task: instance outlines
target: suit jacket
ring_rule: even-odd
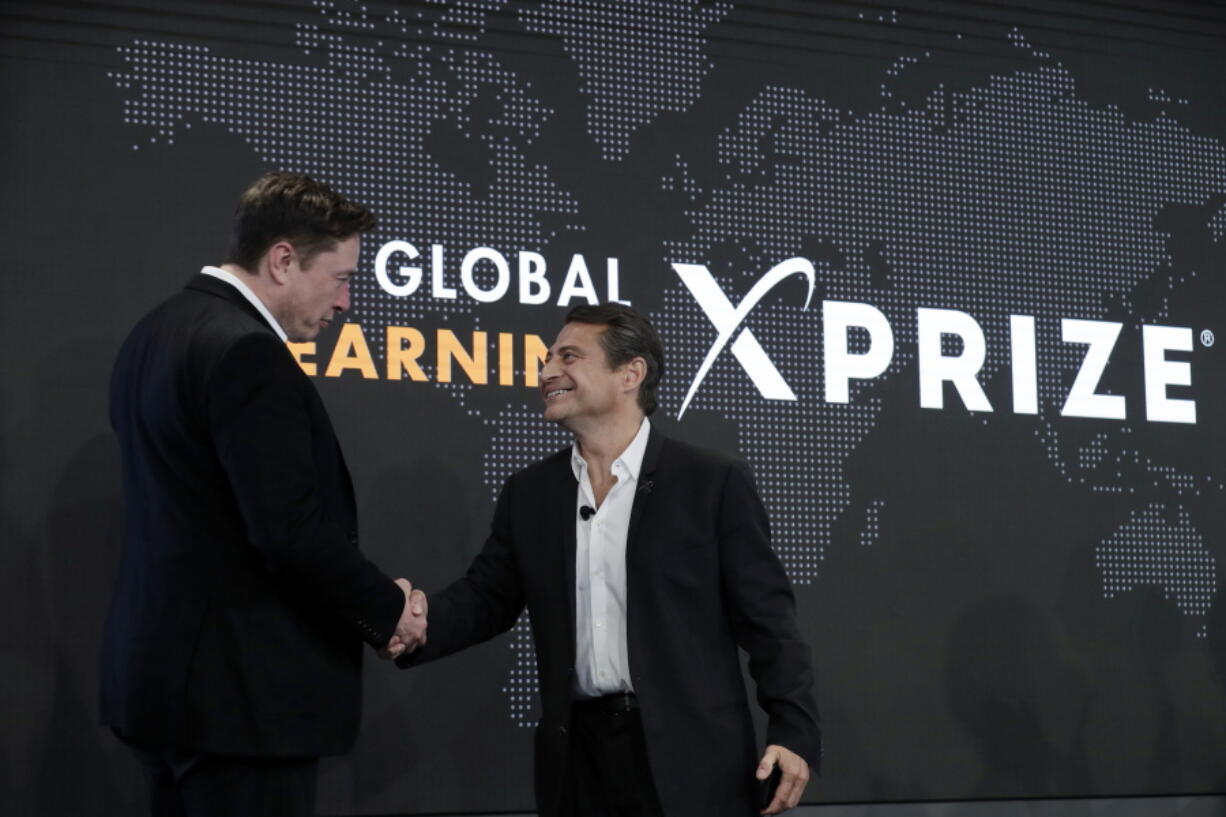
[[[260,313],[230,284],[202,274],[138,323],[120,350],[111,378],[110,417],[120,445],[125,516],[121,560],[101,649],[101,718],[127,740],[230,755],[311,757],[348,751],[356,736],[359,719],[362,640],[381,647],[390,639],[405,601],[402,591],[359,552],[353,487],[327,413],[314,387]]]
[[[799,753],[816,771],[820,758],[820,737],[809,649],[798,634],[792,588],[770,544],[767,517],[745,464],[665,438],[652,428],[631,516],[627,544],[627,632],[629,664],[644,726],[651,769],[665,811],[670,817],[756,814],[754,778],[758,756],[737,647],[747,651],[759,703],[770,716],[766,739]],[[568,448],[510,477],[499,496],[490,536],[464,577],[430,598],[430,631],[427,645],[400,662],[408,666],[439,658],[509,629],[527,606],[536,649],[543,712],[535,737],[537,807],[543,817],[555,815],[566,762],[575,659],[575,523],[577,488]]]

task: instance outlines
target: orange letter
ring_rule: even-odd
[[[437,336],[437,378],[440,383],[452,383],[452,359],[459,363],[471,382],[478,385],[484,385],[488,382],[487,360],[488,356],[486,333],[482,331],[473,331],[473,351],[470,356],[452,331],[447,329],[439,329]]]
[[[342,371],[353,369],[360,370],[364,379],[378,379],[377,371],[360,325],[355,323],[347,323],[342,326],[339,337],[326,371],[324,377],[338,377]]]
[[[429,379],[417,361],[425,350],[424,337],[420,331],[410,327],[388,326],[386,330],[387,344],[387,380],[400,380],[403,373],[407,372],[411,380],[421,382]],[[408,341],[407,347],[404,341]]]
[[[317,366],[316,362],[304,360],[305,355],[314,355],[316,351],[316,344],[312,342],[299,343],[289,342],[286,345],[304,373],[312,377],[317,374]]]
[[[498,333],[499,366],[498,370],[500,386],[512,386],[514,382],[514,361],[513,357],[514,345],[514,335],[510,333]]]
[[[539,382],[539,372],[544,363],[548,348],[538,335],[524,335],[524,364],[525,386],[530,387],[537,387]]]

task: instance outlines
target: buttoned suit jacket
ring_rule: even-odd
[[[754,776],[758,755],[737,646],[746,651],[759,702],[768,715],[766,742],[783,745],[805,758],[816,773],[822,753],[810,649],[798,633],[793,590],[770,544],[768,519],[745,464],[666,438],[653,427],[650,433],[631,514],[626,549],[627,643],[629,666],[643,721],[650,767],[668,817],[705,817],[756,814]],[[434,660],[508,630],[528,608],[538,664],[542,714],[535,736],[536,805],[543,817],[556,815],[568,750],[570,709],[575,681],[575,560],[577,488],[568,448],[510,477],[500,492],[489,537],[464,577],[430,598],[428,643],[400,662],[405,667]]]
[[[362,640],[381,647],[390,639],[404,604],[404,593],[358,551],[356,507],[350,478],[326,411],[315,388],[258,310],[228,283],[202,274],[137,324],[122,347],[111,375],[110,412],[121,454],[124,507],[122,555],[101,648],[101,718],[126,739],[144,744],[251,757],[309,757],[346,752],[353,744],[359,724]]]

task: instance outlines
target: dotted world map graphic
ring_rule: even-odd
[[[821,361],[820,299],[866,302],[883,311],[895,333],[895,353],[884,380],[914,364],[916,306],[965,310],[984,328],[988,351],[980,382],[1009,369],[1009,314],[1034,315],[1037,329],[1039,411],[1037,437],[1056,476],[1089,493],[1130,494],[1138,482],[1162,486],[1167,500],[1138,499],[1130,518],[1098,543],[1095,558],[1108,599],[1142,584],[1159,586],[1184,615],[1204,623],[1218,586],[1218,567],[1183,498],[1226,494],[1221,471],[1190,473],[1136,442],[1132,422],[1085,440],[1069,438],[1060,409],[1085,347],[1059,342],[1061,317],[1180,325],[1165,296],[1135,301],[1139,284],[1170,294],[1203,271],[1181,267],[1155,220],[1166,207],[1200,208],[1203,240],[1220,247],[1226,234],[1226,146],[1180,124],[1178,109],[1196,102],[1151,92],[1166,110],[1146,120],[1080,97],[1075,75],[1016,29],[1006,36],[1022,67],[957,90],[936,82],[919,101],[897,89],[925,58],[902,56],[881,76],[880,94],[852,112],[785,83],[762,86],[726,129],[691,137],[713,146],[722,174],[697,178],[684,151],[657,185],[685,197],[684,228],[664,241],[661,266],[662,307],[650,315],[666,342],[671,370],[661,389],[662,410],[675,416],[717,330],[669,267],[672,263],[705,264],[733,304],[775,263],[799,255],[814,260],[818,294],[806,312],[801,284],[784,284],[745,320],[797,394],[795,401],[764,401],[727,350],[708,373],[689,410],[710,410],[733,422],[771,515],[775,547],[794,583],[817,579],[837,521],[850,511],[852,490],[843,465],[877,424],[884,408],[878,381],[853,384],[850,403],[824,403]],[[634,135],[666,115],[684,113],[709,93],[708,36],[733,8],[733,3],[555,0],[512,11],[504,0],[433,2],[411,10],[320,0],[305,4],[292,36],[300,58],[276,62],[219,55],[204,45],[136,39],[118,50],[125,66],[110,76],[125,93],[123,117],[138,135],[132,149],[169,143],[194,123],[224,127],[271,166],[310,173],[369,205],[381,216],[370,246],[409,236],[461,247],[548,250],[561,228],[582,233],[593,217],[532,147],[557,113],[497,49],[483,47],[493,23],[559,41],[582,98],[584,138],[613,170],[634,153]],[[489,435],[482,478],[493,499],[507,475],[569,442],[566,434],[541,422],[538,407],[510,403],[481,417]],[[369,275],[355,281],[355,315],[372,326],[419,320],[479,321],[472,299],[390,298]],[[535,664],[526,620],[512,632],[513,664],[504,690],[514,722],[534,724]],[[857,542],[872,547],[889,505],[873,498],[864,507]],[[442,139],[469,145],[479,167],[441,162],[433,148]],[[439,383],[463,406],[471,386]],[[819,259],[806,251],[817,243],[828,250]]]

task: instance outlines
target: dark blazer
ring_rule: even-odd
[[[358,551],[356,509],[351,482],[329,419],[316,390],[261,314],[227,283],[202,274],[138,323],[121,349],[111,377],[110,411],[121,454],[125,517],[121,560],[101,649],[101,718],[123,737],[140,743],[231,755],[311,757],[348,751],[359,724],[362,641],[381,647],[389,641],[404,604],[403,592]]]
[[[747,652],[759,703],[770,716],[766,740],[796,751],[817,771],[821,748],[810,651],[798,633],[792,588],[770,544],[767,517],[745,464],[665,438],[651,429],[632,512],[627,543],[627,630],[629,663],[645,729],[649,759],[659,795],[668,817],[756,814],[753,776],[759,756],[738,657],[738,645]],[[542,817],[555,815],[566,761],[575,658],[575,523],[577,488],[568,448],[510,477],[499,497],[489,538],[464,577],[429,599],[430,632],[426,646],[400,663],[412,665],[439,658],[509,629],[527,605],[536,649],[543,711],[536,735],[536,793]]]

